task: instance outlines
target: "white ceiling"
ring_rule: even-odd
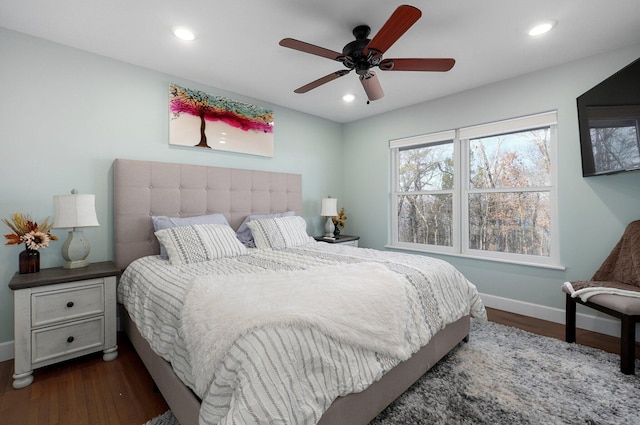
[[[239,0],[231,1],[197,0],[178,1],[162,0],[0,0],[0,26],[264,101],[340,122],[347,122],[403,107],[640,42],[640,0],[415,0],[409,3],[421,9],[422,17],[383,57],[453,57],[458,62],[448,73],[406,72],[377,72],[386,97],[367,105],[365,95],[355,72],[304,94],[295,94],[292,90],[344,67],[338,62],[278,46],[282,38],[289,37],[337,51],[353,39],[351,32],[356,25],[367,24],[372,28],[372,38],[401,2],[380,0]],[[526,34],[533,22],[552,18],[558,22],[554,30],[544,36],[532,38]],[[174,37],[171,30],[176,26],[187,26],[196,33],[196,41],[186,42]],[[349,91],[357,96],[355,102],[345,105],[340,98]]]

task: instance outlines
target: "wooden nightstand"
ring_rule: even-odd
[[[114,360],[118,356],[116,336],[116,280],[120,272],[113,262],[101,262],[77,269],[51,268],[30,274],[15,274],[8,286],[14,291],[15,367],[13,387],[17,389],[26,387],[32,383],[34,369],[102,350],[104,361]]]
[[[357,236],[341,235],[334,239],[328,239],[322,236],[314,237],[315,241],[320,241],[328,243],[337,244],[352,245],[350,246],[358,247],[358,241],[361,237]]]

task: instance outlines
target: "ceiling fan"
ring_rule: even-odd
[[[378,32],[372,39],[367,38],[372,30],[366,25],[359,25],[353,29],[355,40],[345,45],[341,53],[290,38],[283,39],[279,42],[281,46],[327,58],[340,62],[347,68],[336,71],[294,90],[295,93],[305,93],[322,85],[348,74],[354,69],[358,75],[369,101],[380,99],[384,94],[377,76],[371,69],[377,67],[383,71],[436,71],[443,72],[448,71],[455,65],[455,60],[451,58],[404,58],[382,59],[383,54],[422,16],[421,11],[413,6],[401,5],[394,12]]]

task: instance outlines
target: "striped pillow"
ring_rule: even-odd
[[[280,249],[298,246],[306,244],[314,240],[306,233],[306,222],[301,216],[290,216],[284,217],[252,220],[247,224],[253,235],[257,249]]]
[[[247,249],[236,237],[232,228],[223,224],[199,224],[189,226],[168,228],[155,232],[156,237],[165,246],[171,265],[188,264],[212,260],[217,258],[230,257],[247,254]]]
[[[169,228],[201,224],[222,224],[229,225],[224,214],[209,214],[209,215],[185,217],[152,216],[152,220],[154,231],[157,231]],[[163,259],[169,259],[164,245],[160,242],[160,254]]]
[[[246,247],[251,248],[255,247],[255,241],[250,229],[247,224],[248,222],[259,219],[274,218],[288,216],[294,216],[296,211],[287,211],[285,212],[274,213],[264,214],[257,214],[246,217],[244,221],[236,231],[236,236]]]

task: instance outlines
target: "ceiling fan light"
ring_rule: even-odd
[[[546,33],[553,29],[557,23],[557,22],[553,20],[551,20],[542,22],[536,24],[529,30],[528,35],[533,37],[541,35]]]
[[[346,94],[342,97],[342,99],[343,101],[347,103],[353,102],[355,99],[355,95],[350,93]]]
[[[174,35],[178,38],[182,40],[189,41],[195,40],[195,36],[193,32],[186,28],[182,27],[179,27],[174,29]]]

